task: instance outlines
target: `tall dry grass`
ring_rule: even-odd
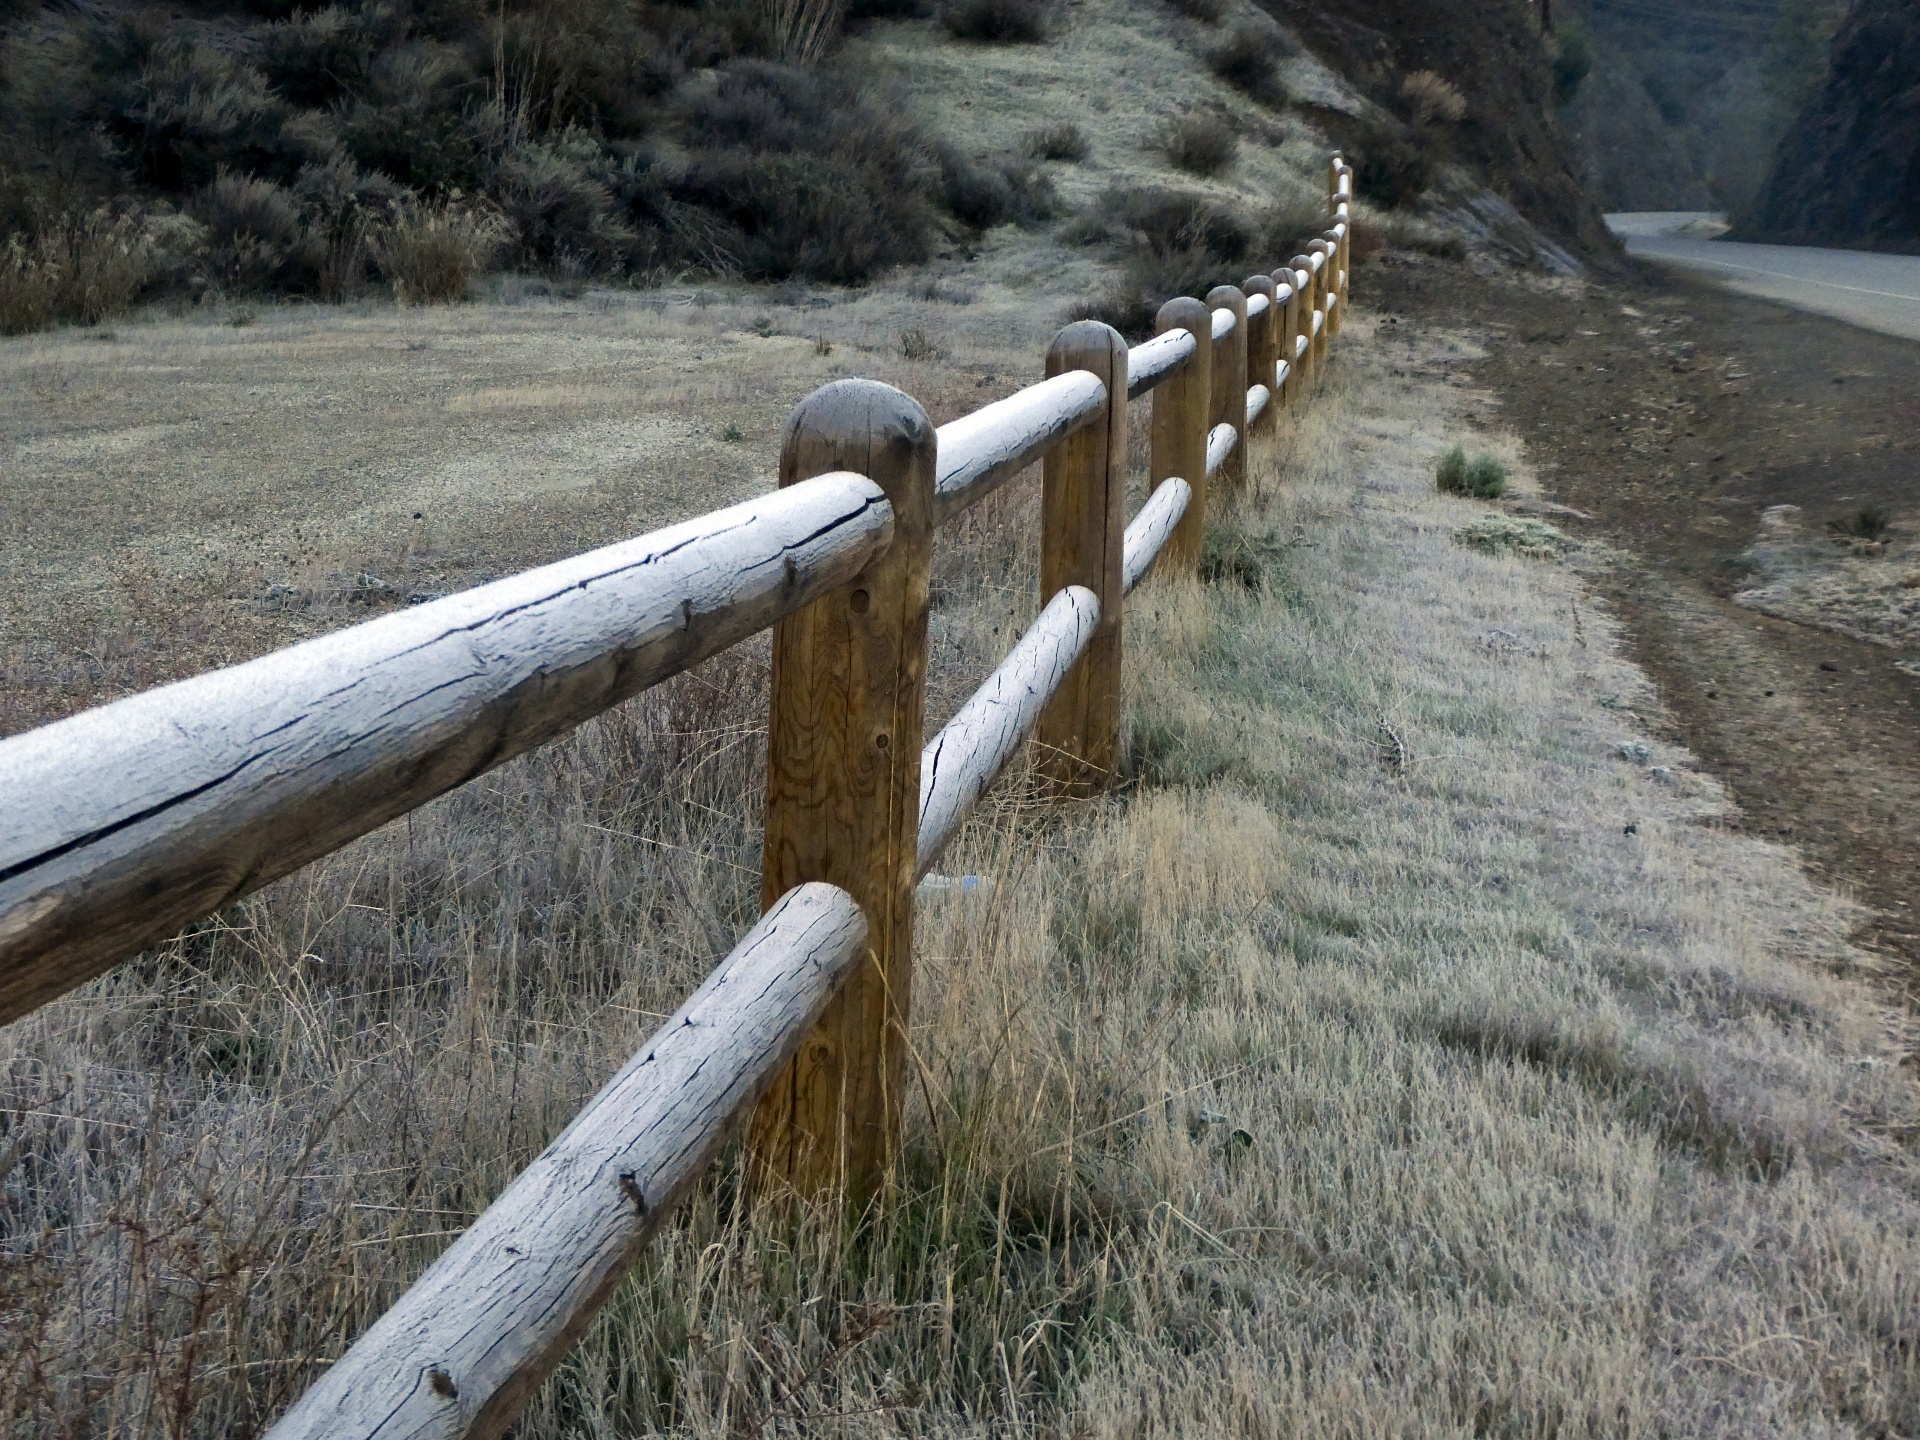
[[[1254,493],[1213,527],[1208,583],[1151,581],[1128,610],[1129,774],[1115,795],[1069,809],[1042,807],[1013,775],[947,862],[995,883],[925,898],[919,930],[909,1143],[885,1193],[867,1210],[756,1208],[727,1156],[536,1401],[518,1433],[530,1435],[1637,1436],[1907,1434],[1920,1425],[1913,1094],[1844,935],[1851,916],[1775,850],[1719,828],[1720,795],[1652,734],[1652,700],[1572,571],[1465,550],[1450,533],[1482,507],[1431,491],[1431,461],[1461,430],[1455,393],[1418,376],[1438,352],[1379,354],[1353,323],[1331,391],[1253,458]],[[763,651],[751,648],[689,675],[322,863],[0,1035],[7,1352],[0,1406],[14,1434],[244,1435],[264,1424],[548,1138],[749,921],[755,897]],[[935,711],[949,708],[1032,609],[1033,498],[1016,490],[958,532],[940,558]],[[1668,778],[1619,757],[1639,737]]]

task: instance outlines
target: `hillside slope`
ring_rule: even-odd
[[[1908,0],[1861,0],[1834,42],[1831,67],[1825,86],[1782,139],[1770,180],[1739,238],[1920,253],[1920,10]]]

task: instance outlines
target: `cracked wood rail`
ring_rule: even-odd
[[[836,473],[640,537],[93,710],[0,743],[0,1024],[16,1017],[190,923],[771,624],[856,575],[891,543],[894,515],[879,486],[859,475]]]
[[[689,999],[485,1212],[269,1432],[270,1440],[388,1440],[499,1436],[585,1328],[733,1127],[787,1062],[866,946],[867,922],[849,895],[836,887],[816,882],[792,890],[777,902]]]

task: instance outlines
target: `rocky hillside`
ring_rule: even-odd
[[[1860,0],[1835,41],[1827,81],[1782,139],[1766,189],[1740,232],[1747,238],[1920,253],[1920,8],[1910,0]]]

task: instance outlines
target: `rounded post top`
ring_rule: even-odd
[[[783,431],[779,480],[783,486],[839,469],[866,475],[882,485],[899,510],[901,497],[894,495],[895,477],[914,475],[914,489],[924,488],[930,504],[937,447],[936,429],[919,402],[895,387],[869,379],[848,377],[820,387],[794,406]]]
[[[1206,303],[1209,307],[1229,309],[1240,319],[1245,319],[1247,295],[1240,288],[1230,285],[1219,285],[1209,292],[1206,298]]]
[[[1157,334],[1176,329],[1186,329],[1199,340],[1211,342],[1211,307],[1192,297],[1180,296],[1166,301],[1157,314],[1155,328]]]
[[[1125,375],[1128,350],[1127,342],[1118,331],[1103,322],[1089,319],[1070,323],[1056,333],[1047,351],[1045,369],[1048,377],[1073,370],[1089,370],[1108,382],[1117,363],[1119,375]]]
[[[1271,302],[1276,296],[1278,288],[1273,278],[1264,274],[1256,274],[1247,278],[1242,284],[1240,288],[1250,296],[1254,294],[1264,294]]]

